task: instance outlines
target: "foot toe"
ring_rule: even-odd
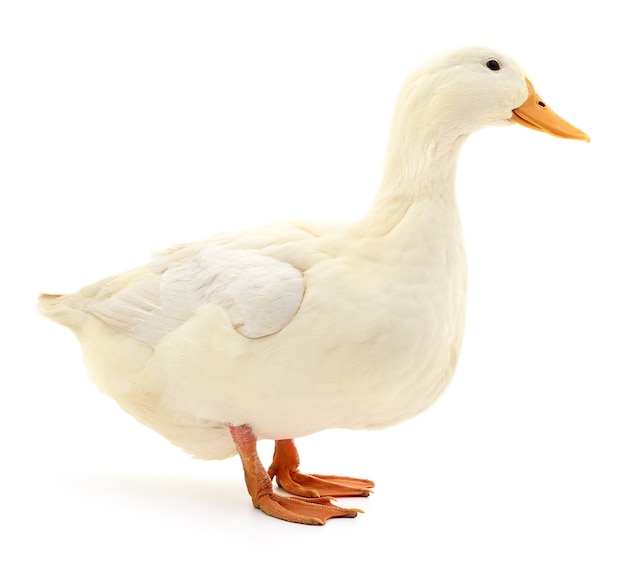
[[[329,498],[317,498],[306,500],[293,497],[285,497],[275,494],[266,494],[259,498],[255,506],[270,516],[290,522],[312,525],[324,525],[330,518],[354,518],[362,510],[345,508],[332,504]]]

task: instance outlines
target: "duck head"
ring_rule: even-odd
[[[453,190],[456,161],[460,147],[470,133],[489,126],[520,124],[558,137],[589,141],[587,134],[570,124],[553,112],[537,94],[522,67],[506,55],[488,48],[464,48],[435,58],[414,72],[407,80],[399,94],[392,120],[381,185],[381,197],[398,192],[412,197],[444,190]]]
[[[538,95],[523,69],[508,56],[488,48],[466,48],[440,56],[419,69],[409,78],[400,95],[397,109],[405,111],[401,120],[409,124],[419,123],[415,127],[427,132],[436,132],[439,138],[455,140],[483,127],[494,125],[506,125],[514,122],[558,137],[589,141],[589,136],[556,114]]]

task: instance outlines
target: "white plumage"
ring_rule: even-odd
[[[234,328],[245,337],[256,338],[270,335],[282,329],[294,316],[302,300],[304,289],[302,272],[288,263],[264,255],[257,250],[232,248],[216,243],[209,242],[183,247],[157,255],[148,266],[147,273],[124,288],[103,299],[100,294],[85,302],[85,309],[111,326],[127,332],[137,339],[153,346],[192,317],[203,304],[215,303],[226,312]]]
[[[360,221],[338,224],[305,222],[270,225],[237,234],[224,234],[159,253],[146,266],[103,280],[69,296],[41,296],[40,311],[72,329],[82,343],[90,377],[125,410],[191,454],[208,459],[241,454],[253,503],[267,512],[291,521],[324,520],[340,513],[295,518],[283,516],[259,502],[246,461],[248,454],[236,430],[250,430],[251,438],[290,439],[328,428],[379,429],[414,416],[434,402],[452,378],[461,347],[466,295],[466,262],[453,182],[459,149],[470,132],[483,126],[519,122],[563,137],[588,139],[544,106],[533,108],[535,94],[522,69],[509,58],[490,49],[463,49],[435,60],[412,75],[401,92],[394,115],[382,182],[370,212]]]

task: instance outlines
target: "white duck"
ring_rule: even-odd
[[[275,518],[307,524],[321,524],[333,517],[354,517],[359,510],[341,508],[331,503],[329,496],[367,496],[373,482],[351,478],[300,474],[294,438],[330,428],[369,429],[387,427],[415,416],[436,401],[452,378],[462,345],[466,297],[466,261],[454,187],[456,163],[461,146],[471,132],[489,125],[508,125],[512,121],[565,138],[588,140],[587,135],[558,117],[540,100],[519,64],[490,48],[461,49],[431,61],[409,77],[399,96],[393,118],[381,185],[371,210],[361,221],[341,224],[299,222],[265,226],[237,234],[224,234],[159,253],[147,265],[101,281],[70,295],[41,295],[40,312],[71,329],[82,343],[90,377],[125,410],[184,450],[201,459],[221,459],[239,453],[253,505]],[[257,439],[275,439],[275,459],[267,472],[255,451]],[[273,492],[272,477],[287,491],[308,499],[284,497]]]

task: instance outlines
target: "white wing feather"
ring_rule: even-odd
[[[225,310],[234,328],[245,337],[258,338],[272,334],[283,328],[296,314],[304,295],[304,279],[301,271],[290,264],[251,249],[225,247],[219,244],[195,244],[157,255],[146,272],[129,285],[105,298],[94,298],[85,303],[85,309],[110,325],[127,332],[139,340],[154,345],[162,338],[176,329],[192,316],[200,306],[209,303],[217,304]]]

